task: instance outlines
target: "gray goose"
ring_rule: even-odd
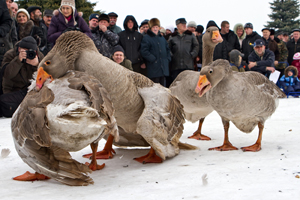
[[[28,93],[14,114],[12,118],[11,128],[16,150],[23,161],[37,172],[34,174],[27,172],[23,175],[13,178],[20,181],[46,179],[49,177],[67,185],[78,186],[87,185],[93,183],[93,180],[86,174],[92,171],[102,169],[104,165],[98,165],[95,156],[99,140],[108,134],[112,134],[118,140],[118,131],[114,115],[114,109],[112,103],[108,94],[99,81],[93,77],[82,72],[70,71],[64,76],[51,82],[51,77],[44,72],[42,67],[38,71],[38,75],[46,80],[44,84],[40,85],[33,81],[31,85]],[[91,164],[82,164],[73,159],[69,153],[72,151],[78,151],[84,148],[90,144],[94,154]]]
[[[231,120],[237,128],[243,132],[248,133],[252,132],[255,127],[258,126],[259,130],[258,138],[255,144],[247,147],[242,147],[242,151],[257,151],[261,150],[261,146],[262,134],[265,122],[275,111],[279,102],[278,98],[283,98],[287,96],[272,82],[267,79],[264,75],[256,72],[247,72],[241,73],[232,71],[229,61],[220,59],[215,61],[210,65],[206,66],[201,70],[199,80],[195,89],[201,99],[205,93],[207,100],[214,110],[221,116],[225,134],[223,146],[208,149],[221,151],[232,150],[238,150],[229,141],[228,135],[229,123]]]
[[[184,70],[186,71],[181,72],[173,82],[170,87],[171,93],[177,97],[180,101],[183,106],[184,106],[185,118],[193,123],[199,120],[199,125],[197,130],[193,134],[190,138],[201,140],[210,140],[210,137],[202,134],[201,131],[202,125],[206,116],[210,114],[214,110],[207,101],[205,95],[203,97],[199,98],[194,89],[195,89],[200,73],[200,72],[193,71],[189,70]],[[203,54],[202,58],[203,58],[202,66],[206,66],[213,61],[213,54],[215,47],[218,43],[222,42],[223,40],[221,36],[217,27],[212,26],[208,28],[202,38],[203,44]]]

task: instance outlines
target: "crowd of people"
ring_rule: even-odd
[[[123,22],[123,28],[116,25],[119,16],[114,12],[106,14],[98,14],[94,13],[89,16],[89,20],[87,24],[82,17],[83,13],[76,10],[75,0],[62,0],[60,7],[56,10],[45,9],[43,13],[40,6],[31,6],[26,9],[20,7],[12,0],[0,0],[0,116],[11,117],[14,112],[26,94],[33,73],[41,60],[51,49],[60,35],[67,31],[81,31],[93,40],[96,47],[102,55],[127,68],[146,76],[156,83],[168,87],[177,76],[184,70],[200,70],[202,63],[202,37],[205,28],[194,21],[187,22],[185,18],[179,18],[173,22],[176,26],[161,26],[159,18],[145,19],[139,24],[133,15],[127,15]],[[273,29],[265,28],[261,29],[262,36],[255,31],[252,23],[236,24],[231,31],[229,21],[222,21],[220,27],[212,20],[206,24],[206,29],[212,26],[218,27],[223,40],[214,48],[213,60],[220,59],[227,59],[230,63],[233,70],[238,72],[255,71],[268,76],[276,70],[280,71],[280,79],[277,85],[290,90],[299,91],[299,86],[300,52],[300,29],[295,29],[290,33],[277,32],[276,36]]]

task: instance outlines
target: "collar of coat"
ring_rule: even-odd
[[[191,31],[187,30],[182,34],[191,35],[193,34]],[[174,32],[173,34],[172,32],[172,37],[179,35],[179,33],[178,32]]]
[[[158,35],[154,34],[150,29],[148,29],[146,34],[152,37],[157,36],[161,36],[159,37],[163,36],[161,35],[159,30]]]

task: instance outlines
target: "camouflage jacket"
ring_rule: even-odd
[[[288,52],[286,45],[283,41],[279,41],[281,42],[277,43],[279,52],[279,58],[278,60],[279,64],[274,67],[277,69],[283,69],[287,66],[287,62]]]

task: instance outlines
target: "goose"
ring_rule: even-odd
[[[194,89],[195,89],[200,73],[200,72],[193,71],[189,70],[184,70],[186,71],[181,72],[173,82],[170,86],[171,93],[177,97],[180,101],[184,108],[185,115],[187,120],[193,123],[199,120],[198,129],[189,138],[200,140],[211,140],[211,138],[207,136],[202,134],[201,131],[202,125],[206,116],[210,114],[214,110],[207,101],[205,96],[199,98]],[[202,38],[203,44],[203,54],[202,58],[203,58],[202,66],[205,66],[213,61],[213,53],[216,45],[223,41],[218,28],[214,26],[210,26],[206,31]]]
[[[100,54],[91,39],[81,32],[75,31],[70,31],[61,35],[53,48],[38,65],[54,78],[62,77],[68,70],[76,70],[85,72],[94,76],[99,80],[110,95],[113,104],[115,109],[115,116],[119,130],[120,141],[114,141],[112,134],[105,138],[107,141],[103,150],[97,153],[97,158],[102,159],[112,158],[115,152],[112,148],[113,144],[117,146],[126,147],[147,147],[151,146],[149,153],[145,156],[135,158],[135,160],[141,163],[160,163],[168,157],[173,157],[179,154],[180,148],[189,149],[197,149],[197,147],[179,142],[179,139],[183,132],[183,123],[185,122],[183,108],[178,99],[172,95],[168,89],[158,84],[153,83],[150,79],[138,73],[136,73],[125,68]],[[89,154],[83,157],[89,157]]]
[[[92,184],[93,180],[86,174],[93,171],[102,169],[105,164],[98,166],[95,156],[99,140],[107,134],[112,134],[117,141],[118,137],[118,130],[115,117],[113,116],[114,110],[110,97],[99,81],[90,75],[82,72],[69,71],[66,75],[58,79],[52,79],[52,77],[44,72],[43,68],[39,68],[37,75],[46,79],[43,85],[37,83],[33,81],[26,96],[12,117],[11,128],[15,146],[17,152],[24,162],[37,172],[35,173],[27,172],[20,176],[14,178],[14,180],[26,181],[38,180],[52,178],[62,183],[73,186],[80,186]],[[90,144],[94,154],[91,163],[82,164],[73,159],[69,153],[83,149]]]
[[[250,71],[241,73],[232,71],[230,64],[227,60],[218,59],[211,64],[205,67],[201,70],[199,79],[195,91],[201,99],[206,94],[207,100],[212,107],[221,117],[225,133],[224,142],[222,146],[211,148],[209,150],[227,151],[228,150],[237,150],[237,148],[230,143],[228,135],[229,125],[230,120],[240,131],[247,133],[252,132],[257,125],[259,129],[258,139],[254,145],[240,148],[244,151],[250,151],[255,152],[261,150],[261,146],[262,134],[265,122],[275,111],[279,103],[279,99],[287,96],[272,82],[263,75],[259,73]]]

